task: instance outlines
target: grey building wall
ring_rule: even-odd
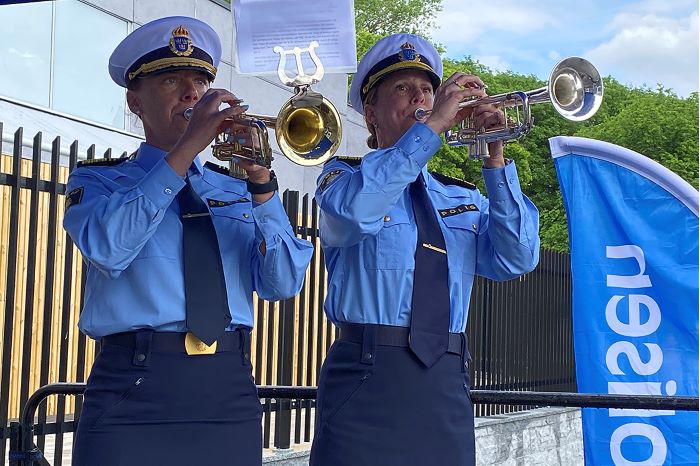
[[[159,1],[127,0],[86,0],[85,2],[121,18],[140,25],[163,16],[182,15],[197,17],[211,25],[222,38],[223,57],[213,86],[230,90],[249,104],[251,113],[276,116],[280,108],[292,95],[292,90],[282,85],[275,76],[245,76],[236,73],[233,68],[234,46],[235,41],[232,16],[227,6],[214,0],[177,0]],[[72,116],[17,103],[9,99],[0,99],[0,121],[4,123],[3,138],[6,144],[11,141],[12,133],[20,126],[24,127],[28,147],[31,139],[37,131],[44,131],[44,141],[50,143],[56,136],[60,135],[66,156],[71,142],[76,139],[81,142],[80,153],[83,157],[89,144],[95,144],[98,156],[110,147],[119,155],[122,151],[133,152],[142,141],[143,129],[137,116],[129,114],[129,127],[124,131],[85,121]],[[362,117],[349,106],[347,97],[348,87],[348,74],[326,74],[322,81],[313,87],[335,105],[341,116],[343,128],[343,137],[337,155],[363,155],[366,151],[365,141],[367,134]],[[274,156],[273,167],[278,176],[281,192],[285,189],[299,190],[303,193],[313,193],[322,167],[301,167],[287,160],[278,150],[272,133],[270,138],[273,143]],[[103,63],[96,63],[91,66],[106,66],[108,56]],[[208,160],[213,159],[208,151],[203,157]]]

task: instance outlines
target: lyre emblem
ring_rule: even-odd
[[[274,46],[274,52],[280,54],[280,58],[278,66],[278,75],[281,82],[287,86],[293,87],[304,86],[308,86],[316,83],[320,81],[324,74],[324,68],[318,56],[316,55],[315,50],[319,45],[317,41],[312,41],[308,48],[303,49],[296,47],[290,50],[285,50],[280,46]],[[316,68],[315,72],[311,75],[306,74],[303,67],[301,55],[304,52],[308,52]],[[286,55],[291,55],[292,53],[295,57],[297,72],[296,76],[290,77],[286,72]]]

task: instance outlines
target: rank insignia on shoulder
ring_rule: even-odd
[[[440,216],[443,218],[471,211],[479,211],[478,207],[474,204],[463,204],[452,208],[444,209],[439,209]]]
[[[110,159],[112,158],[89,159],[80,161],[77,163],[77,167],[92,166],[114,166],[122,163],[128,160],[130,157],[120,157],[122,158]]]
[[[434,172],[429,172],[433,177],[440,182],[445,185],[454,185],[466,188],[472,190],[477,189],[476,185],[467,181],[455,178],[438,173]]]
[[[362,160],[362,157],[350,156],[337,156],[332,158],[328,161],[333,160],[337,160],[345,163],[351,166],[359,166]]]
[[[226,201],[211,199],[212,198],[207,198],[207,202],[210,207],[223,207],[239,203],[250,202],[250,200],[244,197],[241,198],[237,200],[235,200]]]
[[[84,191],[84,187],[78,187],[69,192],[65,197],[65,201],[64,212],[68,210],[72,206],[80,203],[82,199]]]
[[[343,172],[342,170],[333,170],[325,175],[319,184],[319,187],[320,191],[324,191],[331,183],[335,178]]]

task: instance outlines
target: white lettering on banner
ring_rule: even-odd
[[[638,423],[628,423],[617,428],[611,435],[610,449],[612,458],[615,465],[628,466],[661,466],[665,461],[667,453],[667,445],[664,437],[661,431],[656,427],[648,424]],[[652,445],[652,454],[648,459],[641,461],[630,461],[623,456],[621,446],[623,441],[627,438],[632,436],[640,436],[649,439]]]
[[[606,321],[611,330],[619,336],[637,338],[650,336],[659,329],[662,317],[661,310],[655,300],[647,294],[639,294],[639,289],[652,287],[651,278],[645,274],[646,264],[643,250],[637,245],[606,246],[606,259],[635,259],[639,270],[636,275],[618,275],[608,274],[606,278],[607,288],[623,288],[637,290],[637,293],[624,295],[614,294],[608,301],[605,311]],[[608,382],[608,394],[662,395],[662,382],[653,382],[619,381],[619,376],[630,375],[624,372],[619,363],[620,356],[625,356],[632,370],[636,375],[649,376],[659,372],[663,363],[663,352],[661,347],[655,343],[622,340],[612,343],[606,353],[606,366],[611,375],[618,376],[615,382]],[[662,465],[667,457],[667,444],[662,432],[653,425],[636,422],[629,422],[618,427],[612,434],[610,440],[610,451],[614,465],[627,466],[641,466]],[[631,436],[644,437],[649,441],[652,447],[651,454],[647,459],[640,461],[633,461],[623,456],[622,443]],[[616,409],[608,409],[609,416],[614,418],[627,417],[638,417],[674,416],[676,411],[664,410]],[[667,395],[675,395],[677,388],[676,381],[671,380],[666,382],[664,387]],[[638,349],[643,345],[649,353],[648,358],[643,358]],[[621,319],[618,313],[626,310],[625,317]],[[620,304],[627,298],[627,307]],[[643,313],[643,307],[647,312]]]
[[[636,259],[640,271],[638,275],[632,276],[607,275],[607,287],[632,288],[644,288],[651,287],[651,282],[649,276],[644,275],[645,269],[645,264],[644,255],[642,249],[635,245],[625,245],[621,246],[606,246],[606,257],[616,259],[632,258]]]

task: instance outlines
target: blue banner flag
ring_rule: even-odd
[[[550,143],[567,215],[573,280],[573,324],[578,391],[583,393],[698,396],[698,233],[698,191],[674,173],[652,160],[630,150],[606,142],[574,137],[554,137]],[[585,463],[594,466],[698,465],[698,412],[628,409],[586,409],[582,412]]]

